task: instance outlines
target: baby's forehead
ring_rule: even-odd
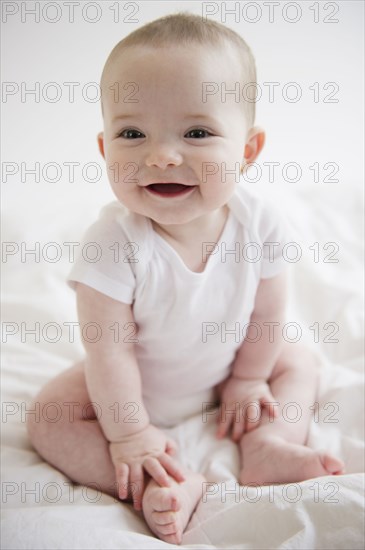
[[[107,71],[104,75],[102,90],[104,99],[115,102],[114,98],[118,98],[119,103],[123,102],[127,104],[154,100],[157,96],[161,102],[171,98],[171,93],[176,101],[196,103],[198,107],[202,100],[203,85],[215,84],[218,80],[227,79],[231,80],[228,86],[232,87],[237,77],[234,70],[227,70],[227,59],[222,57],[219,61],[216,56],[200,48],[192,59],[192,48],[158,49],[134,48],[133,51],[123,51],[111,61]],[[126,109],[132,105],[125,105]],[[137,93],[132,95],[133,90]]]
[[[151,61],[155,70],[165,71],[164,63],[167,59],[173,66],[182,65],[189,68],[192,75],[201,72],[203,77],[209,69],[213,75],[216,66],[224,69],[225,76],[235,76],[236,80],[241,69],[241,65],[237,50],[228,43],[224,47],[218,44],[213,45],[209,44],[192,43],[187,45],[172,44],[168,44],[160,46],[138,45],[123,47],[113,53],[108,59],[103,70],[101,82],[102,87],[107,82],[111,82],[123,78],[123,74],[127,73],[138,73],[139,70],[148,70],[148,65]]]
[[[135,46],[121,49],[108,59],[102,78],[102,105],[103,115],[109,114],[113,117],[116,110],[137,111],[138,102],[141,107],[157,101],[171,104],[171,98],[180,106],[185,106],[191,112],[204,112],[218,103],[235,104],[235,108],[242,109],[242,100],[230,92],[235,89],[244,72],[237,51],[233,48],[210,47],[200,44],[192,44],[187,46],[159,47]],[[222,99],[221,91],[227,90],[228,95]]]

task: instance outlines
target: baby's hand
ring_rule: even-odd
[[[272,419],[279,414],[274,406],[276,402],[266,381],[261,379],[247,380],[237,378],[230,376],[227,381],[223,383],[220,389],[220,398],[221,402],[218,414],[218,422],[217,437],[221,438],[231,431],[231,439],[237,443],[245,432],[249,432],[256,428],[260,422],[262,409],[267,408]]]
[[[131,492],[135,510],[140,510],[145,486],[144,473],[147,472],[159,485],[169,487],[170,483],[168,474],[178,482],[186,480],[178,463],[171,457],[177,450],[176,442],[167,438],[163,432],[152,425],[148,426],[139,432],[127,436],[120,442],[110,442],[109,448],[116,475],[119,496],[121,500],[127,499]]]

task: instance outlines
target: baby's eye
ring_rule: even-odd
[[[131,129],[126,129],[119,133],[117,137],[121,137],[125,139],[131,140],[132,139],[138,139],[144,137],[145,137],[144,134],[134,129],[133,129],[129,128]]]
[[[184,136],[189,138],[200,139],[205,138],[210,136],[213,135],[206,130],[200,128],[196,128],[189,131],[188,133]]]

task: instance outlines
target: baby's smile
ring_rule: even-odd
[[[196,186],[191,186],[179,183],[155,183],[149,185],[145,187],[146,190],[154,195],[156,195],[167,198],[172,198],[182,196],[184,196],[193,191]]]

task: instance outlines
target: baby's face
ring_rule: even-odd
[[[239,167],[242,163],[248,128],[246,124],[242,103],[236,103],[234,94],[227,94],[226,101],[222,101],[220,90],[223,82],[227,90],[233,90],[239,77],[238,62],[234,53],[223,53],[219,50],[194,45],[190,47],[153,49],[149,48],[135,48],[124,51],[109,72],[106,83],[103,87],[104,133],[98,139],[106,160],[109,180],[117,198],[130,210],[150,218],[160,224],[184,224],[223,206],[230,198],[238,181]],[[217,83],[220,92],[203,99],[203,83]],[[160,183],[172,183],[183,184],[190,187],[151,186]]]

